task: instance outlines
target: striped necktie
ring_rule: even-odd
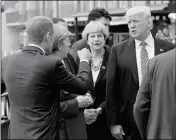
[[[147,49],[146,51],[146,47],[147,43],[145,42],[141,42],[140,46],[141,44],[141,51],[140,55],[141,61],[141,72],[143,76],[143,74],[144,70],[149,59]]]

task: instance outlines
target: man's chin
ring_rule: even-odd
[[[139,36],[137,35],[132,35],[130,36],[134,39],[137,39],[138,41]]]

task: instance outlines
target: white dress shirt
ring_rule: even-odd
[[[39,48],[41,51],[42,49],[42,51],[44,54],[45,56],[45,52],[44,49],[39,46],[35,44],[28,44],[28,46],[33,46]]]
[[[140,87],[142,77],[141,68],[141,60],[140,56],[141,48],[140,43],[143,42],[135,39],[136,56],[137,63],[138,75],[139,81],[139,85]],[[154,43],[154,39],[151,34],[150,32],[150,34],[146,40],[144,41],[147,43],[146,50],[147,50],[149,59],[153,58],[155,55]]]
[[[93,79],[94,88],[95,86],[95,84],[100,71],[100,69],[96,71],[95,72],[91,66],[92,77]]]

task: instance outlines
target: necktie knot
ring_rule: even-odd
[[[144,47],[148,44],[144,41],[143,41],[139,44],[143,47]]]

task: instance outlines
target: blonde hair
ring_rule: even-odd
[[[127,18],[129,16],[136,14],[141,13],[145,16],[143,17],[146,18],[151,24],[151,30],[153,27],[153,23],[151,14],[150,9],[146,6],[135,6],[130,8],[126,11],[125,18]]]
[[[107,39],[109,35],[109,31],[107,27],[99,21],[90,21],[85,27],[82,33],[82,38],[85,38],[87,40],[88,35],[91,33],[98,32],[102,33],[105,37],[105,39]]]
[[[58,50],[59,43],[60,45],[64,39],[69,36],[70,36],[70,32],[68,30],[65,26],[58,24],[54,24],[54,39],[53,50],[52,51],[54,52]]]

